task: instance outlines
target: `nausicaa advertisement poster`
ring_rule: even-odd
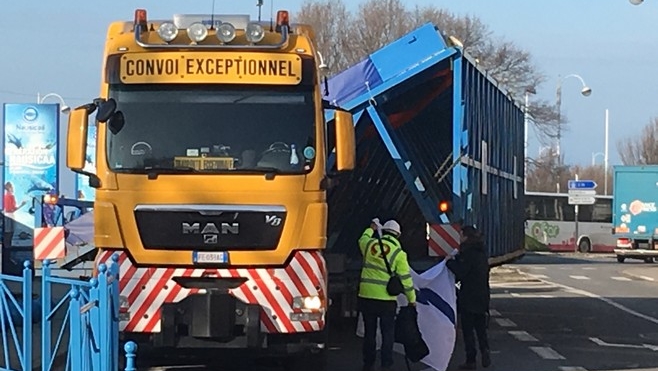
[[[5,250],[9,247],[23,247],[32,246],[33,230],[35,226],[34,207],[45,194],[58,194],[58,169],[57,165],[58,153],[59,104],[4,104],[4,196],[3,200],[4,228],[3,244]]]

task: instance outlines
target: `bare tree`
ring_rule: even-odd
[[[570,171],[571,175],[570,179],[576,179],[576,175],[580,179],[594,180],[598,185],[596,190],[599,195],[604,193],[605,174],[605,170],[604,166],[600,165],[591,165],[589,166],[575,166],[571,167]],[[608,170],[607,178],[608,176],[608,187],[607,191],[611,195],[613,182],[612,181],[612,172]]]
[[[555,152],[551,149],[545,151],[535,159],[528,160],[527,183],[527,190],[539,192],[554,192],[561,191],[566,189],[567,183],[571,176],[569,166],[561,165]]]
[[[654,118],[650,123],[643,128],[642,133],[639,137],[631,138],[627,138],[618,142],[618,151],[624,165],[639,165],[658,164],[658,118]]]
[[[560,126],[563,134],[567,129],[565,127],[569,120],[562,113],[558,124],[558,114],[556,105],[543,100],[536,100],[529,103],[528,111],[530,122],[534,125],[530,128],[534,129],[538,141],[543,145],[548,145],[552,144],[558,133],[558,126]]]
[[[511,41],[493,37],[493,32],[480,18],[471,15],[459,16],[449,11],[432,5],[408,9],[401,0],[366,0],[361,3],[355,15],[350,14],[341,0],[305,0],[297,19],[314,27],[316,32],[318,48],[326,57],[332,74],[357,63],[369,54],[395,40],[423,24],[430,22],[436,25],[445,36],[455,36],[464,46],[464,51],[476,59],[478,66],[484,69],[505,89],[511,92],[521,105],[525,91],[529,88],[535,88],[545,81],[545,77],[533,62],[531,54]],[[533,126],[542,142],[546,143],[556,137],[558,121],[556,107],[544,101],[534,101],[529,106],[529,114],[532,118]],[[564,115],[560,121],[563,126],[567,121]]]
[[[296,17],[303,23],[311,25],[314,29],[316,40],[316,48],[322,55],[332,75],[343,70],[350,66],[354,61],[348,58],[345,52],[349,49],[350,36],[346,32],[346,25],[353,23],[351,19],[353,17],[346,7],[342,0],[315,0],[310,1],[305,1]]]
[[[411,31],[414,27],[409,23],[410,17],[409,13],[401,0],[366,0],[360,4],[355,19],[353,26],[349,28],[350,31],[351,41],[349,48],[346,52],[354,64],[369,54],[381,48]]]

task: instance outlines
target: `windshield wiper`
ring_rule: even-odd
[[[264,173],[267,180],[271,180],[274,179],[275,175],[283,173],[280,169],[273,167],[267,167],[257,166],[259,167],[242,168],[232,169],[227,172],[231,172],[247,173],[254,174],[260,174]]]
[[[143,170],[147,172],[148,179],[157,179],[158,175],[163,174],[179,174],[196,173],[199,171],[194,168],[185,166],[181,166],[163,167],[159,166],[157,167],[145,167]]]

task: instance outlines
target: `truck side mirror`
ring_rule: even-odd
[[[89,115],[87,106],[83,106],[77,108],[70,113],[68,123],[67,150],[67,167],[76,172],[81,172],[85,166],[87,142],[88,121]]]
[[[355,132],[352,115],[349,112],[341,110],[335,110],[334,123],[335,121],[336,151],[336,168],[338,172],[353,170],[356,162],[356,147]]]

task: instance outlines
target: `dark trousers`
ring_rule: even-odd
[[[360,298],[359,300],[361,313],[363,317],[365,334],[364,333],[363,352],[363,360],[364,366],[369,367],[374,366],[376,358],[376,338],[378,321],[382,337],[381,356],[381,364],[382,368],[390,368],[393,364],[393,350],[394,340],[395,318],[397,307],[397,301],[390,301],[367,299]]]
[[[479,345],[480,352],[483,354],[489,352],[489,346],[487,332],[486,314],[464,312],[460,313],[462,331],[465,345],[466,355],[466,361],[469,363],[475,363],[477,353],[475,336],[477,333],[477,338]]]

